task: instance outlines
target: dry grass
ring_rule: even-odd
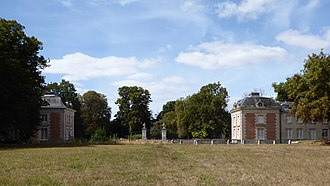
[[[143,145],[100,145],[80,147],[29,148],[9,149],[0,149],[0,185],[330,185],[330,146],[306,145],[192,145],[166,144],[145,144]]]

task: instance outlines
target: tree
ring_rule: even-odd
[[[189,127],[189,118],[187,110],[188,101],[189,97],[185,98],[182,98],[176,101],[175,108],[175,116],[177,124],[177,133],[179,138],[190,138],[192,137],[191,134],[188,129]]]
[[[294,116],[301,119],[306,122],[313,121],[319,121],[326,120],[330,121],[330,55],[325,53],[321,50],[319,54],[308,55],[308,59],[305,61],[304,68],[300,74],[296,74],[290,78],[287,78],[287,82],[285,82],[285,87],[288,94],[288,98],[293,100],[292,107],[291,111]]]
[[[0,138],[8,139],[11,132],[17,133],[18,141],[22,142],[23,141],[27,142],[34,134],[39,124],[40,118],[39,112],[42,102],[41,98],[44,86],[44,78],[41,74],[41,70],[47,67],[47,61],[44,57],[39,55],[39,51],[42,50],[42,43],[35,38],[26,36],[24,32],[24,27],[15,21],[0,19],[0,88],[0,103],[1,107],[0,116]]]
[[[67,81],[63,79],[62,80],[59,84],[56,82],[52,82],[48,84],[47,85],[45,89],[46,92],[52,92],[59,95],[64,103],[68,106],[72,105],[72,109],[76,110],[74,119],[75,127],[74,125],[75,138],[83,137],[84,135],[84,129],[83,122],[81,116],[81,110],[80,112],[81,105],[78,93],[77,93],[74,85],[68,81]]]
[[[230,124],[230,116],[226,110],[228,99],[228,93],[226,89],[218,82],[203,86],[197,94],[192,95],[189,99],[187,108],[189,119],[190,119],[189,130],[192,134],[193,137],[202,138],[209,137],[214,138],[218,138],[223,136],[221,135],[226,135],[227,130]]]
[[[150,128],[151,112],[149,108],[149,105],[152,100],[149,91],[140,87],[134,86],[131,87],[125,86],[118,88],[119,97],[115,103],[119,106],[119,110],[115,116],[117,120],[113,123],[120,126],[113,127],[121,130],[117,131],[121,137],[129,134],[129,132],[136,131],[141,131],[143,124],[145,123],[147,128]]]
[[[158,114],[157,119],[153,123],[151,129],[150,128],[151,133],[151,137],[156,138],[161,138],[161,130],[164,124],[167,131],[167,138],[177,138],[177,127],[175,113],[175,107],[176,101],[170,101],[163,105],[162,111]]]
[[[81,102],[81,117],[82,117],[85,129],[85,133],[87,138],[91,137],[92,133],[93,135],[97,129],[98,128],[102,128],[109,129],[111,114],[111,109],[108,105],[106,96],[100,93],[98,93],[94,91],[89,91],[85,93],[84,93],[80,100]]]
[[[287,88],[286,87],[286,83],[282,82],[277,84],[275,81],[273,84],[272,82],[272,87],[274,88],[274,92],[278,93],[277,94],[276,99],[278,101],[292,101],[294,100],[290,100],[288,96]]]

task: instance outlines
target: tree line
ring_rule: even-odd
[[[0,82],[1,90],[0,103],[1,107],[0,116],[0,135],[1,141],[9,139],[11,132],[18,132],[18,142],[28,142],[38,129],[40,118],[39,112],[42,104],[41,96],[50,92],[61,97],[62,101],[76,110],[75,117],[75,137],[90,139],[96,134],[115,135],[119,137],[125,137],[140,132],[144,123],[149,130],[148,137],[158,138],[155,132],[159,127],[159,123],[164,123],[169,130],[172,137],[179,137],[183,138],[200,137],[200,138],[221,136],[223,134],[228,133],[229,119],[228,118],[229,114],[226,110],[228,94],[225,88],[218,83],[210,84],[201,88],[200,92],[179,100],[165,104],[162,113],[153,119],[149,105],[152,101],[150,92],[142,87],[132,86],[123,86],[118,89],[119,98],[115,102],[119,108],[118,112],[114,115],[115,119],[111,120],[111,109],[108,105],[108,101],[105,95],[92,90],[87,92],[82,95],[78,94],[73,84],[65,80],[58,82],[45,83],[45,78],[41,74],[42,70],[50,65],[48,60],[38,53],[42,48],[42,43],[35,38],[27,36],[24,32],[25,27],[13,20],[0,19]]]
[[[142,125],[146,124],[149,138],[160,138],[160,131],[164,124],[168,132],[168,138],[222,138],[230,136],[230,113],[226,110],[229,96],[226,88],[222,86],[220,82],[212,83],[201,87],[198,92],[183,98],[165,103],[160,113],[153,119],[149,105],[152,101],[150,92],[142,87],[134,86],[123,86],[118,89],[118,98],[115,103],[120,107],[113,120],[111,120],[111,109],[108,105],[108,101],[105,95],[91,90],[82,95],[78,94],[73,84],[65,80],[45,84],[45,78],[41,74],[42,70],[49,66],[49,61],[38,53],[43,49],[42,44],[37,38],[27,36],[24,32],[24,26],[13,20],[0,19],[0,110],[0,141],[6,141],[13,131],[17,132],[18,142],[28,142],[38,128],[40,121],[39,111],[42,103],[41,96],[47,92],[52,92],[58,94],[64,103],[70,103],[75,111],[75,138],[96,139],[97,135],[109,136],[126,137],[141,131]],[[291,110],[293,115],[305,121],[330,120],[330,56],[322,51],[318,54],[309,55],[301,72],[291,77],[287,78],[285,82],[272,83],[278,101],[292,101]]]

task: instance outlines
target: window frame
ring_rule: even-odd
[[[311,140],[316,140],[317,138],[317,133],[315,128],[311,128],[310,130],[309,128],[309,136]],[[312,132],[313,130],[313,134]]]
[[[287,128],[286,131],[286,136],[287,138],[285,139],[292,139],[292,128]],[[289,136],[289,134],[290,134],[290,135]]]
[[[304,132],[303,128],[297,128],[297,139],[304,139]]]
[[[257,139],[258,140],[265,140],[265,128],[258,128],[256,129],[257,131],[256,130],[257,137],[256,135]]]
[[[40,140],[43,141],[47,141],[48,139],[48,135],[49,137],[48,132],[48,128],[40,128]]]
[[[328,139],[329,137],[329,130],[327,129],[322,129],[322,139]],[[325,133],[325,131],[326,131],[326,132]],[[325,134],[326,134],[326,135],[325,136]]]

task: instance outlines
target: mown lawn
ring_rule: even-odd
[[[76,147],[30,148],[0,149],[0,185],[330,185],[330,146],[306,145],[190,145],[168,144],[146,144],[144,145],[100,145]]]

